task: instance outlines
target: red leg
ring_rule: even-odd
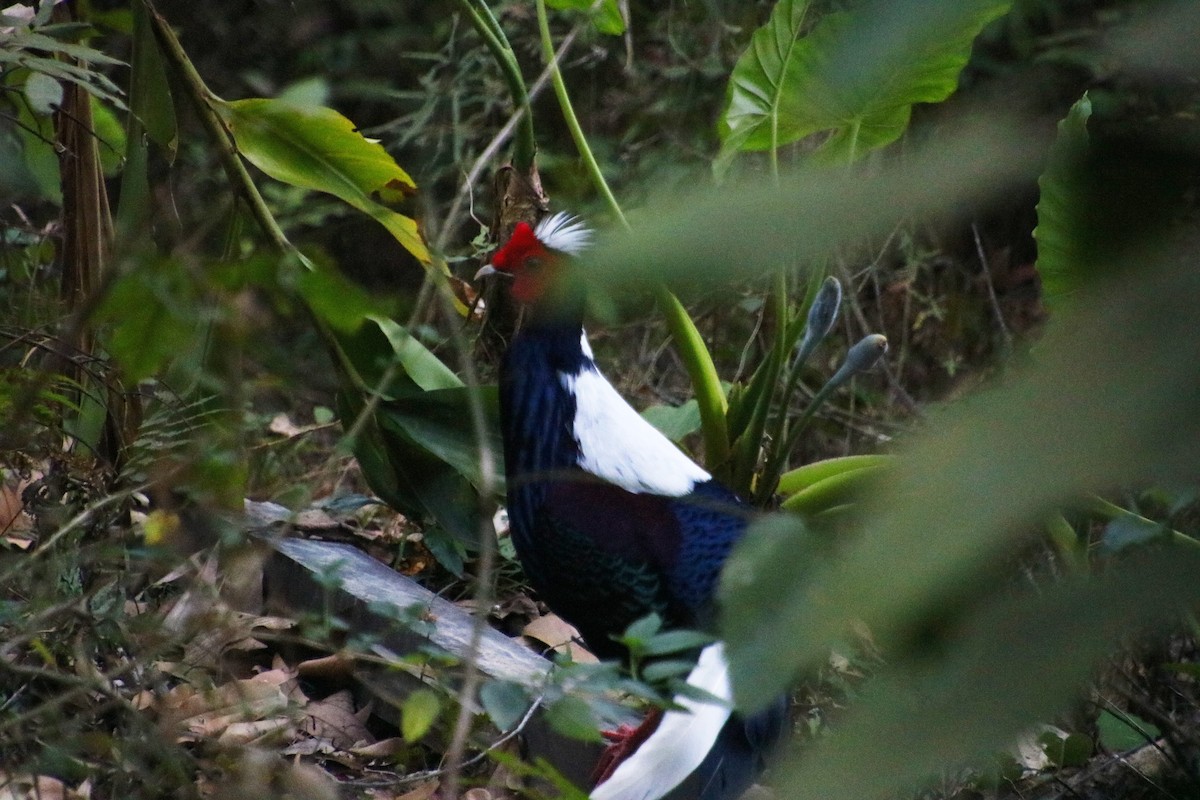
[[[602,753],[592,774],[593,786],[599,785],[609,778],[619,765],[636,751],[657,728],[663,716],[662,709],[653,709],[636,729],[627,724],[621,725],[616,731],[603,731],[602,736],[612,743]]]

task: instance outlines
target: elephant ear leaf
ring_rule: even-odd
[[[1091,102],[1086,92],[1071,108],[1066,117],[1059,122],[1057,138],[1049,153],[1046,169],[1038,180],[1040,195],[1037,207],[1037,226],[1034,231],[1038,249],[1037,269],[1041,277],[1044,296],[1049,304],[1054,305],[1079,287],[1088,257],[1081,250],[1080,243],[1085,240],[1087,220],[1083,219],[1087,206],[1087,188],[1082,172],[1086,167],[1089,142],[1087,124],[1092,112]]]
[[[723,144],[714,168],[721,175],[738,152],[772,150],[818,132],[828,136],[816,151],[827,160],[847,162],[895,140],[906,130],[913,104],[939,102],[954,92],[976,36],[990,22],[1008,11],[1011,0],[966,0],[950,4],[874,1],[853,11],[828,14],[810,26],[808,0],[780,0],[766,24],[753,34],[750,45],[736,64],[728,85],[726,106],[718,125]]]

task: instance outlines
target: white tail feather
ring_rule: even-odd
[[[731,713],[732,695],[727,665],[722,642],[705,647],[686,682],[719,698],[723,703],[706,702],[679,697],[678,702],[686,710],[666,712],[658,726],[637,751],[618,766],[611,776],[592,791],[589,800],[658,800],[684,781],[703,761],[710,751]]]

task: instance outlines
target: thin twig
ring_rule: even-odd
[[[459,711],[446,755],[447,772],[443,787],[444,797],[454,800],[458,795],[458,786],[475,700],[482,678],[477,657],[487,625],[487,615],[493,601],[493,584],[496,554],[496,535],[492,523],[492,500],[497,482],[496,456],[491,446],[491,438],[477,371],[472,358],[472,350],[460,325],[450,325],[451,343],[459,355],[461,374],[466,385],[471,426],[477,442],[480,477],[477,494],[479,510],[479,557],[476,564],[475,611],[468,650],[465,656],[466,669],[458,695]],[[457,319],[452,295],[445,277],[439,273],[437,289],[447,319]]]
[[[472,188],[485,168],[490,164],[499,150],[512,136],[517,126],[528,112],[528,106],[521,105],[517,108],[505,124],[492,138],[473,163],[454,198],[436,239],[435,249],[440,252],[444,252],[457,225],[457,219],[461,216],[463,203],[470,197]],[[549,81],[553,65],[560,64],[585,23],[578,23],[566,36],[555,52],[552,64],[547,64],[529,89],[528,95],[531,102],[544,90]]]
[[[993,310],[1004,345],[1005,354],[1011,353],[1013,349],[1013,337],[1009,328],[1005,321],[994,286],[987,257],[984,250],[977,224],[973,222],[971,228],[978,257],[981,265],[990,303]]]
[[[512,740],[523,732],[541,704],[543,696],[538,695],[516,725],[482,750],[470,758],[462,762],[461,767],[466,768],[480,763],[492,753]],[[448,768],[435,769],[409,773],[389,779],[365,780],[350,780],[343,782],[347,785],[364,788],[400,786],[441,778],[448,775]]]

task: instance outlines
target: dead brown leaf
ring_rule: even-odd
[[[247,722],[235,722],[226,726],[217,738],[218,743],[224,745],[241,745],[268,746],[291,738],[294,734],[293,721],[287,716]]]
[[[322,700],[309,702],[303,711],[305,715],[301,728],[306,733],[316,738],[329,740],[334,746],[341,750],[349,750],[355,746],[373,743],[375,738],[368,730],[364,723],[354,711],[352,695],[349,690],[342,690]]]
[[[267,646],[256,638],[256,634],[284,631],[294,627],[295,621],[280,617],[263,616],[230,610],[217,601],[203,618],[195,621],[203,623],[185,647],[183,661],[190,665],[218,671],[222,664],[222,658],[229,653],[263,649]]]
[[[90,785],[86,782],[77,789],[72,789],[60,780],[49,776],[11,775],[0,773],[0,800],[87,800],[90,796]]]
[[[6,541],[9,537],[24,538],[32,531],[32,520],[24,511],[24,505],[21,498],[21,491],[23,487],[19,485],[4,484],[0,486],[0,532],[5,534]]]
[[[349,753],[370,760],[392,757],[404,751],[407,745],[401,737],[392,737],[366,745],[350,748]]]
[[[599,660],[585,648],[577,642],[578,636],[577,630],[556,614],[550,613],[532,620],[522,629],[522,635],[541,643],[561,653],[568,653],[573,661],[580,663],[594,663]]]
[[[439,781],[436,780],[421,784],[415,788],[399,796],[394,800],[428,800],[434,796],[440,785]]]
[[[280,412],[273,417],[268,425],[268,430],[273,433],[289,438],[295,437],[304,433],[304,429],[294,424],[286,413]]]
[[[181,684],[173,688],[155,705],[169,728],[175,730],[177,741],[182,742],[211,738],[221,739],[232,726],[241,725],[228,735],[237,740],[250,741],[280,728],[279,718],[293,723],[297,715],[294,696],[295,674],[282,668],[265,672],[248,679],[232,681],[209,691],[202,691],[189,684]],[[259,728],[244,723],[268,723]]]
[[[296,668],[298,676],[306,678],[315,678],[324,680],[345,681],[353,675],[355,660],[342,653],[335,653],[328,656],[306,660],[299,663]]]

